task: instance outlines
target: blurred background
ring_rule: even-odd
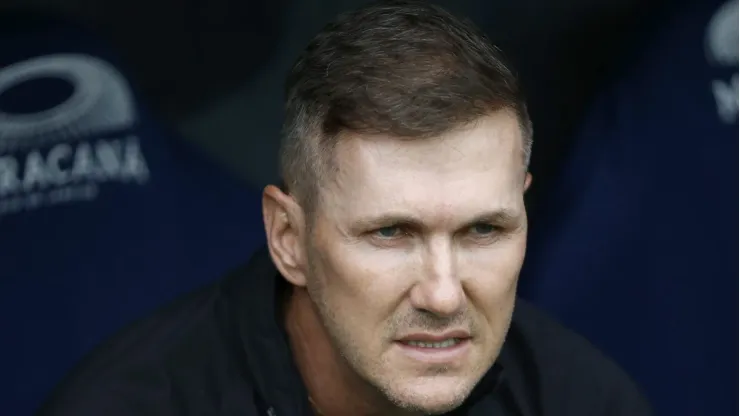
[[[262,241],[260,187],[277,180],[277,154],[284,74],[311,37],[338,13],[364,4],[359,0],[146,0],[4,0],[0,5],[0,415],[30,415],[61,377],[89,350],[112,333],[178,295],[208,283],[244,261]],[[535,179],[527,200],[530,217],[530,244],[519,293],[555,315],[618,361],[639,383],[660,415],[722,415],[737,411],[738,206],[738,0],[517,0],[442,0],[436,2],[472,19],[502,48],[518,72],[528,98],[536,136],[531,170]]]

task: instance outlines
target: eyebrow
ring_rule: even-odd
[[[418,229],[424,229],[428,227],[419,218],[412,215],[401,213],[389,213],[374,217],[362,218],[356,221],[352,229],[358,231],[365,231],[384,227],[400,225]],[[515,226],[519,223],[522,216],[520,211],[512,209],[503,208],[496,210],[482,213],[465,222],[461,228],[469,227],[481,223],[487,223],[497,225],[503,227],[511,227]]]

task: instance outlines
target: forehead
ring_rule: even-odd
[[[329,207],[323,207],[346,217],[380,215],[395,211],[417,215],[439,216],[476,215],[475,211],[502,208],[518,210],[523,189],[524,173],[521,130],[517,118],[512,113],[501,111],[463,129],[457,130],[436,138],[412,140],[403,140],[387,137],[347,137],[337,145],[335,156],[337,171],[335,179],[328,187]]]

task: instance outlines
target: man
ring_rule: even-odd
[[[527,224],[523,195],[531,180],[526,170],[531,144],[531,125],[515,79],[495,48],[476,29],[432,5],[411,1],[377,3],[340,17],[317,35],[299,58],[287,80],[286,118],[281,157],[284,189],[268,185],[263,194],[263,214],[268,243],[266,252],[256,255],[245,268],[128,329],[85,361],[42,410],[42,415],[398,415],[449,414],[486,415],[647,415],[649,409],[626,375],[582,340],[515,299],[516,282],[525,254]]]

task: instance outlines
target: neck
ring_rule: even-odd
[[[296,364],[308,391],[315,413],[324,416],[353,415],[363,416],[396,414],[395,410],[384,397],[354,372],[334,347],[305,288],[293,288],[286,305],[285,325]]]

